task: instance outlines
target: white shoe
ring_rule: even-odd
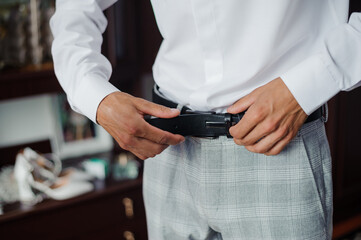
[[[60,159],[54,154],[40,154],[36,152],[30,148],[25,148],[24,153],[25,157],[32,163],[39,166],[39,172],[42,176],[54,181],[57,178],[69,178],[75,181],[86,181],[93,180],[94,176],[86,172],[70,167],[62,170],[62,164]]]
[[[41,173],[44,177],[53,178],[54,178],[59,175],[62,169],[62,163],[60,159],[54,154],[40,154],[28,147],[26,147],[23,151],[23,153],[25,157],[30,163],[35,165],[39,167],[40,175]]]
[[[93,190],[94,188],[92,183],[85,181],[90,179],[90,176],[87,174],[72,168],[62,172],[58,167],[62,165],[55,160],[53,164],[47,159],[29,148],[25,150],[21,151],[17,154],[14,172],[14,175],[18,183],[19,195],[20,201],[27,204],[34,204],[41,201],[43,197],[50,198],[57,200],[63,200],[77,196]],[[63,176],[58,176],[53,173],[63,173]],[[39,193],[35,194],[33,190],[37,190]],[[36,164],[40,162],[42,164]]]
[[[36,195],[32,190],[30,185],[28,182],[28,176],[31,171],[32,171],[32,167],[25,157],[22,153],[18,153],[16,157],[16,160],[14,170],[14,176],[16,180],[18,187],[19,196],[19,200],[23,203],[32,205],[37,203],[41,201],[42,199],[40,195]]]
[[[78,196],[84,194],[93,190],[94,188],[93,184],[90,183],[85,181],[73,181],[60,179],[50,186],[48,186],[40,182],[35,181],[31,174],[28,179],[30,186],[31,186],[35,189],[43,193],[47,197],[56,200],[64,200]]]
[[[86,172],[72,167],[68,167],[61,171],[61,172],[58,177],[59,178],[66,178],[71,180],[72,181],[89,181],[94,179],[95,177],[92,175]]]

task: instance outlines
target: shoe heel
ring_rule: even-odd
[[[31,166],[27,161],[22,153],[18,153],[16,157],[16,160],[14,170],[14,175],[17,183],[20,202],[28,204],[31,204],[37,201],[37,197],[32,190],[28,180],[29,174],[31,174]]]

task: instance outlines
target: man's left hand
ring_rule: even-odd
[[[300,106],[280,77],[267,84],[256,89],[252,92],[239,100],[227,109],[228,112],[234,114],[246,111],[246,113],[238,124],[230,128],[230,133],[233,137],[236,144],[245,146],[247,150],[257,153],[262,153],[266,155],[278,155],[284,148],[296,135],[299,129],[303,124],[307,117],[307,115]]]

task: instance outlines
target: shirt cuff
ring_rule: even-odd
[[[111,93],[120,91],[109,82],[103,79],[104,78],[97,74],[89,74],[84,77],[85,82],[84,80],[77,86],[77,90],[74,103],[76,109],[75,110],[81,113],[97,124],[96,119],[97,110],[100,103],[105,97]]]
[[[295,98],[306,114],[309,115],[335,95],[340,91],[340,87],[328,68],[330,65],[322,58],[322,54],[318,54],[310,57],[280,76],[283,81]]]

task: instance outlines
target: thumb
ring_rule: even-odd
[[[138,105],[138,109],[144,113],[149,115],[161,118],[172,118],[177,116],[181,113],[180,112],[179,110],[174,108],[170,108],[157,104],[145,100],[141,100],[140,104]]]
[[[245,95],[247,96],[243,97],[236,102],[232,105],[229,108],[228,106],[227,112],[233,114],[237,114],[241,112],[246,111],[254,102],[250,95]]]

